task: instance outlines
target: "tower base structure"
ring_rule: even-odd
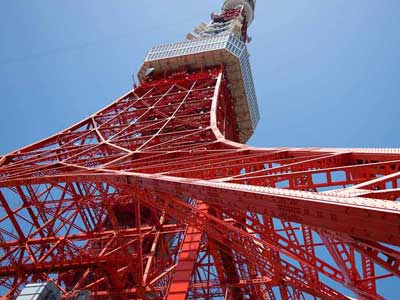
[[[53,136],[0,158],[0,299],[14,299],[27,282],[54,281],[65,299],[83,290],[89,290],[93,299],[270,299],[384,299],[380,283],[400,276],[400,206],[400,149],[268,148],[257,148],[240,144],[236,113],[225,68],[218,66],[154,75],[101,111]]]

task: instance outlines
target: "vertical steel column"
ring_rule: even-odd
[[[201,243],[202,233],[200,230],[193,226],[189,225],[186,232],[179,255],[178,263],[172,276],[171,282],[166,300],[185,300],[187,296],[190,284],[190,280],[194,270]],[[205,204],[200,202],[196,207],[201,211],[207,211],[209,207]]]

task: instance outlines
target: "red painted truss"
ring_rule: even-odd
[[[65,298],[80,290],[90,290],[94,299],[305,299],[352,299],[384,299],[381,282],[396,280],[400,274],[400,205],[400,149],[257,148],[239,144],[235,113],[223,70],[216,68],[189,73],[184,72],[144,83],[107,107],[81,122],[49,138],[0,158],[0,289],[1,299],[13,299],[26,282],[51,280],[58,284]]]

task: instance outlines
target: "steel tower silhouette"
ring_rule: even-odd
[[[252,134],[259,117],[246,44],[249,40],[247,29],[254,19],[255,0],[226,0],[220,13],[213,14],[210,24],[201,24],[181,42],[152,48],[138,74],[141,84],[108,106],[84,120],[42,141],[0,157],[0,299],[14,299],[26,283],[50,281],[58,286],[64,298],[72,298],[80,291],[90,291],[93,299],[228,299],[308,300],[313,299],[381,299],[380,283],[400,276],[400,149],[262,148],[243,145]]]

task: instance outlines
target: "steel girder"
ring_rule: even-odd
[[[400,275],[400,205],[400,149],[260,148],[237,144],[236,119],[223,68],[176,73],[164,78],[143,83],[105,108],[79,123],[42,141],[3,156],[0,161],[0,289],[1,299],[13,299],[23,284],[29,281],[53,280],[66,296],[78,290],[90,289],[95,299],[348,299],[350,293],[360,299],[382,299],[380,281],[392,280]]]

